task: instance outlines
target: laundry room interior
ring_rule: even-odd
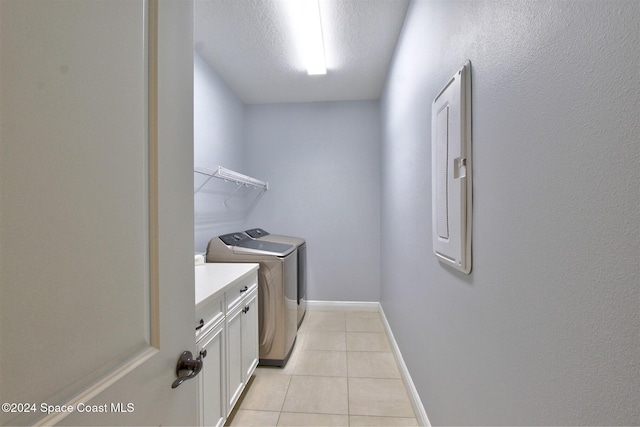
[[[640,421],[638,359],[639,296],[638,155],[638,2],[629,1],[488,1],[320,0],[327,66],[326,75],[307,75],[287,37],[281,2],[194,1],[194,252],[206,258],[210,240],[257,227],[273,234],[299,237],[307,241],[306,299],[321,310],[331,304],[378,304],[390,330],[423,412],[414,416],[420,424],[477,425],[636,424]],[[432,108],[435,98],[468,60],[473,164],[472,208],[469,219],[472,260],[469,275],[445,264],[434,255],[432,219]],[[216,176],[221,169],[238,173],[257,185]]]
[[[0,0],[0,401],[0,425],[281,425],[640,425],[640,2],[633,0]],[[295,42],[298,27],[315,31],[323,61],[305,64],[310,49]],[[287,6],[315,5],[315,20],[292,19]]]

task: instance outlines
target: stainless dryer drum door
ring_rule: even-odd
[[[265,260],[260,262],[259,277],[259,289],[260,335],[259,339],[260,345],[259,349],[261,365],[269,365],[284,366],[290,355],[296,337],[297,325],[297,304],[296,297],[297,291],[296,287],[297,281],[297,260],[296,253],[294,252],[285,257],[272,260]]]
[[[259,342],[260,354],[267,354],[271,352],[272,345],[275,338],[276,328],[276,317],[272,314],[277,312],[276,306],[277,296],[276,297],[277,290],[273,286],[269,286],[268,283],[273,283],[272,270],[266,263],[262,263],[258,272],[260,288],[258,293],[259,297]]]

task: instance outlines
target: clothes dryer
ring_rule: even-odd
[[[206,258],[207,262],[243,263],[259,262],[258,279],[259,345],[259,365],[285,366],[295,343],[297,330],[297,306],[296,301],[297,267],[296,248],[292,245],[251,239],[245,234],[240,232],[214,237],[208,244]]]
[[[271,234],[260,228],[256,228],[244,231],[244,233],[257,240],[292,245],[296,246],[297,252],[297,324],[299,328],[304,318],[306,312],[307,290],[307,269],[306,244],[305,239],[297,237],[282,235]]]

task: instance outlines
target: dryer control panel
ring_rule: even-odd
[[[294,245],[290,245],[253,239],[241,232],[238,232],[219,236],[220,240],[237,254],[256,255],[265,255],[283,257],[288,255],[297,249]]]
[[[270,233],[260,228],[253,228],[255,229],[247,230],[245,232],[246,234],[255,239],[256,238],[264,237],[269,235]]]
[[[230,233],[232,234],[228,234],[219,236],[220,240],[222,240],[226,245],[231,246],[237,246],[242,243],[242,241],[249,239],[251,239],[246,235],[242,233]]]

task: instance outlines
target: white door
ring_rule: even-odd
[[[177,360],[184,349],[195,353],[193,267],[193,147],[193,76],[192,3],[184,0],[0,0],[0,403],[0,424],[62,423],[80,425],[183,425],[196,423],[196,381],[188,381],[172,390]]]

